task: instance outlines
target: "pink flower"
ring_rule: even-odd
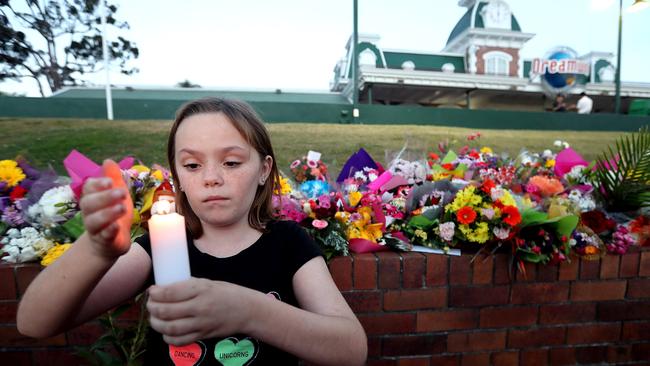
[[[441,238],[446,241],[450,241],[452,240],[454,235],[455,223],[453,222],[445,222],[439,226]]]
[[[318,164],[316,161],[309,160],[308,159],[307,164],[310,168],[317,168]]]
[[[502,240],[507,239],[510,234],[510,232],[509,228],[502,228],[496,227],[492,229],[494,234],[497,238]]]
[[[291,169],[295,169],[296,168],[300,165],[301,161],[300,160],[296,160],[292,162],[290,166]]]
[[[312,221],[312,226],[320,230],[326,228],[328,225],[328,221],[316,219]]]

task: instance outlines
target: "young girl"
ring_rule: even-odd
[[[176,205],[179,213],[185,215],[192,279],[165,286],[150,286],[147,305],[152,330],[148,339],[145,363],[153,365],[296,365],[298,358],[315,364],[358,365],[366,362],[367,342],[364,330],[334,284],[318,248],[302,229],[293,222],[271,220],[271,196],[279,178],[276,163],[268,134],[263,124],[250,107],[243,103],[218,99],[204,99],[188,103],[179,109],[169,137],[168,157],[176,191]],[[131,298],[153,283],[151,249],[148,236],[143,236],[133,243],[119,235],[118,219],[127,211],[122,202],[127,192],[112,187],[110,178],[97,178],[86,181],[80,203],[86,231],[64,255],[35,279],[22,298],[17,317],[18,331],[31,337],[49,337],[81,324]]]

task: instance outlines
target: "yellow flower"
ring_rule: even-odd
[[[556,162],[555,161],[554,159],[550,159],[546,161],[545,166],[546,168],[550,168],[554,167]]]
[[[16,161],[12,160],[2,160],[0,163],[0,181],[6,182],[8,187],[14,187],[24,179],[27,178],[26,177],[21,168],[18,166]]]
[[[493,154],[493,150],[489,147],[485,146],[480,149],[480,151],[481,153],[486,154]]]
[[[275,194],[286,195],[292,192],[291,186],[290,186],[288,178],[281,177],[280,180],[280,188],[278,191],[277,187],[274,191]]]
[[[504,192],[503,196],[499,199],[502,204],[506,206],[517,206],[516,202],[514,198],[510,193],[508,190],[504,190]]]
[[[350,214],[346,212],[342,211],[339,211],[335,213],[335,219],[338,221],[343,224],[347,224]]]
[[[139,173],[146,173],[150,171],[151,170],[147,167],[142,165],[133,165],[131,168],[131,169],[136,171]]]
[[[48,266],[58,259],[58,258],[73,245],[69,243],[64,244],[58,244],[49,249],[46,254],[43,258],[41,262],[41,266]]]
[[[465,188],[459,191],[456,196],[453,202],[445,206],[445,212],[455,212],[461,208],[467,206],[474,207],[480,205],[482,201],[482,198],[474,193],[476,188],[470,185]]]
[[[354,207],[355,206],[357,205],[362,197],[362,193],[355,191],[356,192],[351,192],[349,195],[349,199],[350,205]]]
[[[157,180],[163,181],[163,174],[161,170],[154,170],[152,174],[151,172],[151,176]]]
[[[476,229],[472,229],[467,225],[459,225],[460,231],[467,237],[468,241],[479,243],[485,243],[489,238],[489,228],[487,222],[480,222],[476,225]]]

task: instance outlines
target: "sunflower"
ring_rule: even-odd
[[[14,187],[24,179],[27,177],[19,166],[18,168],[17,162],[13,160],[2,160],[0,163],[0,181],[6,182],[8,187]]]

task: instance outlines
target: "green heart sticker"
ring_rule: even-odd
[[[255,342],[254,344],[255,339],[247,338],[240,341],[236,338],[230,336],[229,338],[222,340],[216,344],[214,351],[215,358],[224,366],[243,366],[249,363],[251,360],[255,358],[257,352]]]

